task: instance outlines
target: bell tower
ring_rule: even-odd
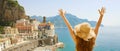
[[[46,23],[46,17],[44,15],[43,19],[43,23]]]

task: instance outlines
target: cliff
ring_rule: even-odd
[[[8,26],[12,24],[17,20],[23,18],[27,18],[25,14],[24,8],[20,5],[19,5],[17,0],[0,0],[0,26]]]

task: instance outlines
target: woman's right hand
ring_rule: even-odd
[[[60,16],[64,17],[65,15],[65,10],[64,12],[61,8],[59,11]]]

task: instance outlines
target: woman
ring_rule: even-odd
[[[91,28],[90,24],[85,22],[86,23],[83,23],[76,25],[74,29],[72,27],[68,21],[65,16],[65,13],[62,9],[60,10],[59,11],[60,16],[62,17],[70,32],[70,36],[71,35],[73,40],[74,40],[76,47],[76,51],[92,51],[94,47],[96,38],[97,38],[99,28],[101,24],[103,16],[105,12],[105,8],[100,9],[102,10],[98,10],[100,15],[100,17],[96,25],[95,29]]]

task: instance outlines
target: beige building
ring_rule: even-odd
[[[30,20],[22,19],[17,21],[16,20],[16,24],[15,27],[18,28],[19,33],[20,37],[21,35],[23,39],[26,40],[37,39],[38,37],[38,28],[39,22],[36,20],[34,19]]]
[[[57,43],[58,41],[58,39],[56,38],[58,38],[55,34],[54,24],[53,24],[50,22],[46,22],[46,18],[44,16],[43,18],[43,22],[39,24],[38,29],[39,34],[37,35],[39,35],[39,39],[41,39],[41,41],[39,41],[41,45],[39,46],[44,45],[52,45]]]
[[[46,21],[46,17],[43,17],[43,22],[39,24],[38,29],[38,33],[39,31],[38,35],[40,39],[43,39],[48,37],[49,36],[54,37],[55,34],[54,25],[50,22],[47,23]]]
[[[15,27],[17,28],[19,33],[29,33],[33,32],[33,27],[30,22],[31,21],[24,19],[20,19],[22,20],[17,20],[16,23]]]
[[[39,27],[40,22],[35,19],[32,19],[31,24],[33,26],[33,30],[38,30],[38,25]]]
[[[34,33],[36,32],[32,33],[20,33],[19,36],[20,36],[25,40],[31,40],[38,39],[38,33]]]
[[[5,34],[18,34],[18,29],[16,28],[9,27],[5,27],[4,30]]]
[[[43,23],[39,24],[38,28],[39,30],[39,37],[42,37],[40,36],[44,37],[49,36],[53,37],[55,35],[55,31],[54,26],[52,23],[48,22],[49,23]]]
[[[10,41],[11,39],[11,44],[14,45],[16,44],[24,41],[22,37],[17,35],[16,36],[11,38]]]
[[[2,50],[6,48],[10,47],[11,43],[10,38],[0,38],[0,49]]]
[[[48,24],[50,27],[50,29],[45,30],[45,34],[46,32],[48,36],[52,36],[52,38],[55,34],[55,32],[54,25],[52,23],[48,22]]]

